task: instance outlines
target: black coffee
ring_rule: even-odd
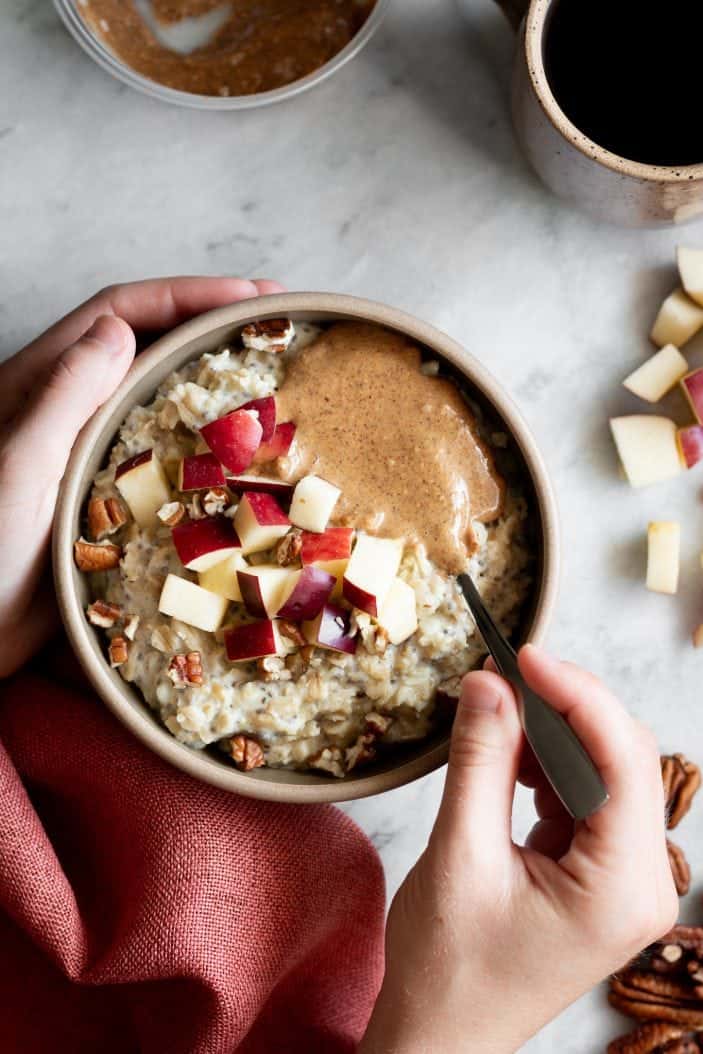
[[[596,143],[630,160],[673,167],[701,162],[703,151],[703,0],[557,0],[550,16],[545,39],[544,57],[547,76],[556,101],[572,123]]]

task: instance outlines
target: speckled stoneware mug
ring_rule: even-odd
[[[53,541],[54,576],[60,611],[70,641],[94,688],[114,714],[141,741],[167,761],[191,775],[223,789],[251,797],[288,802],[342,801],[371,795],[405,784],[443,765],[448,757],[449,723],[438,729],[430,738],[407,746],[346,778],[264,767],[248,773],[237,771],[223,753],[194,750],[178,742],[155,717],[137,690],[111,669],[104,652],[104,641],[84,616],[89,600],[87,579],[77,571],[73,558],[73,542],[79,535],[89,492],[96,473],[106,462],[120,426],[133,406],[148,403],[163,380],[185,363],[238,338],[243,327],[251,321],[286,316],[295,321],[331,322],[341,320],[361,320],[385,326],[404,334],[438,359],[498,427],[512,437],[530,510],[536,561],[533,590],[516,635],[518,641],[541,641],[554,605],[558,579],[559,551],[557,515],[552,491],[540,453],[517,408],[485,367],[448,336],[418,319],[385,305],[342,295],[322,293],[290,293],[248,300],[206,313],[181,325],[139,355],[118,391],[88,422],[74,446],[62,482],[55,517]]]
[[[703,214],[703,164],[673,167],[645,164],[628,160],[600,146],[581,132],[569,119],[557,103],[549,85],[544,62],[544,42],[551,12],[557,0],[497,0],[518,33],[518,43],[514,69],[512,97],[513,118],[517,137],[529,161],[544,183],[558,195],[601,218],[631,227],[662,227],[685,223]]]

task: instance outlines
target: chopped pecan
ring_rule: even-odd
[[[223,513],[230,503],[230,496],[228,491],[224,488],[213,488],[207,492],[202,500],[202,506],[204,511],[207,516],[215,516]]]
[[[365,726],[367,731],[379,737],[385,734],[392,723],[392,717],[375,712],[370,712],[365,717]]]
[[[375,625],[373,630],[372,641],[373,650],[378,654],[382,655],[386,652],[389,642],[389,636],[387,630],[383,627],[379,625]]]
[[[86,614],[88,619],[91,624],[102,628],[112,628],[122,617],[122,610],[118,605],[102,600],[98,599],[88,606]]]
[[[187,505],[186,510],[191,520],[200,520],[205,518],[206,514],[203,508],[201,496],[197,493],[193,493],[191,500]]]
[[[667,848],[669,860],[676,890],[679,896],[683,896],[687,894],[690,888],[691,873],[689,865],[682,849],[667,839]]]
[[[278,621],[278,628],[281,635],[303,649],[307,645],[307,641],[299,626],[295,623],[288,620],[282,619]]]
[[[230,753],[235,763],[240,770],[247,772],[265,765],[265,759],[263,750],[259,743],[251,737],[240,734],[230,738]]]
[[[256,660],[257,669],[262,680],[266,682],[275,682],[283,680],[290,680],[292,675],[290,670],[286,666],[284,659],[277,656],[266,656]]]
[[[289,566],[296,562],[299,557],[302,550],[302,531],[298,528],[292,528],[289,532],[280,539],[276,546],[275,554],[277,563],[282,566]]]
[[[242,340],[245,347],[253,350],[266,351],[274,353],[279,353],[285,351],[293,339],[294,333],[293,323],[288,318],[278,318],[253,322],[243,327],[242,334]]]
[[[109,498],[105,499],[95,497],[90,500],[88,507],[87,518],[89,532],[92,538],[98,541],[120,529],[127,521],[127,516],[125,508],[117,498]]]
[[[170,527],[176,526],[183,518],[185,514],[185,506],[179,501],[172,501],[162,505],[157,512],[157,517],[161,522]]]
[[[200,652],[193,651],[186,654],[178,654],[173,656],[169,664],[167,672],[169,677],[177,689],[182,689],[192,686],[199,686],[203,684],[203,670]]]
[[[662,756],[661,760],[662,776],[667,807],[667,829],[674,829],[689,810],[693,799],[701,785],[701,772],[698,766],[686,759],[683,754],[677,753],[670,756]]]
[[[76,565],[80,571],[88,573],[111,570],[118,566],[122,553],[121,547],[110,543],[91,543],[80,537],[74,544],[74,557]]]
[[[345,763],[346,771],[349,772],[358,767],[368,763],[375,759],[376,753],[374,744],[377,737],[375,733],[371,732],[365,732],[358,736],[354,744],[345,751]]]
[[[139,615],[133,614],[124,615],[124,634],[131,642],[135,639],[140,619]]]
[[[128,651],[129,647],[128,642],[124,636],[118,635],[111,639],[108,649],[109,658],[111,667],[116,668],[124,664],[128,658]]]
[[[326,747],[317,754],[309,759],[309,765],[318,770],[328,772],[332,775],[338,778],[342,778],[345,774],[345,770],[343,762],[344,759],[342,750],[338,747]]]

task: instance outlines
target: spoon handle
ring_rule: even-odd
[[[527,685],[519,670],[515,651],[497,628],[470,576],[463,573],[457,578],[475,622],[501,675],[510,682],[516,693],[526,737],[548,780],[570,815],[576,819],[583,819],[601,808],[608,801],[608,792],[594,764],[566,720]]]

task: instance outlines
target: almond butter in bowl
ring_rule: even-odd
[[[468,568],[505,634],[520,624],[535,574],[529,507],[511,444],[421,347],[393,330],[359,320],[318,325],[284,319],[248,324],[234,342],[189,362],[162,382],[153,401],[130,412],[88,499],[85,536],[76,542],[77,565],[91,574],[92,602],[86,616],[106,638],[109,661],[136,688],[178,741],[197,750],[212,747],[242,771],[284,768],[344,777],[403,744],[425,739],[436,729],[464,673],[480,664],[485,652],[455,581],[455,573]]]

